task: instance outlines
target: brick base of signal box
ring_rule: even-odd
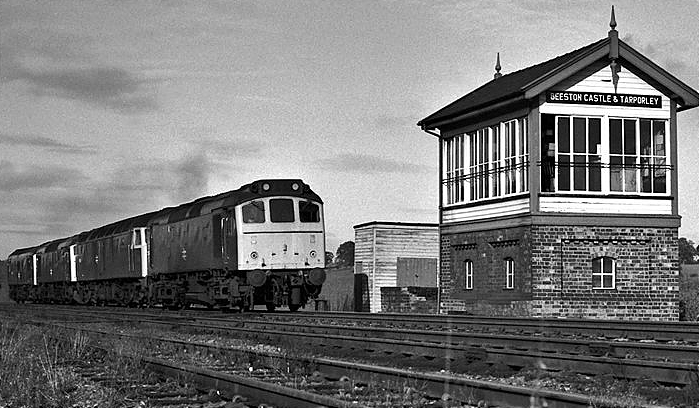
[[[442,313],[457,312],[495,316],[557,317],[577,318],[678,321],[678,228],[557,226],[533,225],[494,230],[450,233],[445,227],[441,234],[440,307]],[[616,280],[614,289],[592,289],[592,260],[599,257],[610,257],[616,259]],[[506,289],[504,261],[507,257],[515,261],[515,277],[514,288]],[[473,289],[466,289],[465,263],[471,261],[473,273]]]

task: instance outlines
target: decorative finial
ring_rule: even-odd
[[[612,5],[610,25],[611,29],[608,34],[609,40],[609,54],[610,66],[614,88],[615,94],[617,91],[619,77],[618,73],[620,72],[621,68],[620,64],[616,61],[619,57],[619,44],[618,33],[615,29],[616,25],[617,25],[615,17],[614,6]]]
[[[501,67],[500,62],[499,51],[497,54],[497,61],[495,67],[496,72],[494,75],[494,79],[496,79],[502,77],[502,74],[500,73]]]
[[[610,26],[612,30],[615,30],[617,24],[615,18],[614,5],[612,5],[611,14]]]

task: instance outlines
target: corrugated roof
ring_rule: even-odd
[[[609,40],[604,38],[598,41],[568,53],[518,71],[506,74],[499,78],[490,81],[418,122],[418,126],[428,129],[432,129],[431,124],[451,117],[521,95],[525,91],[525,86],[553,71],[585,56],[589,52]]]

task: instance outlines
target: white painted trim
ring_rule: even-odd
[[[599,197],[568,197],[564,195],[559,195],[551,197],[545,196],[540,196],[540,212],[570,213],[609,214],[634,214],[657,215],[672,215],[672,200],[669,199],[665,200],[634,198],[610,198],[601,196]]]
[[[146,240],[146,228],[140,228],[141,242],[140,248],[141,252],[141,266],[142,270],[141,277],[148,277],[148,244]]]
[[[38,273],[37,266],[37,261],[38,257],[36,253],[32,256],[33,260],[33,285],[36,286],[38,285],[38,281],[37,277]]]
[[[70,266],[71,282],[77,282],[77,261],[76,250],[77,244],[72,244],[74,245],[70,245],[69,249],[70,255]]]
[[[443,223],[469,221],[504,216],[527,213],[530,211],[530,201],[528,196],[522,198],[493,203],[484,203],[481,205],[458,208],[444,208],[442,211]]]

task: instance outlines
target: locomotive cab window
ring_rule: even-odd
[[[270,199],[270,214],[271,222],[277,222],[281,223],[286,222],[294,222],[295,219],[294,214],[294,209],[293,200],[289,199]]]
[[[264,202],[260,201],[252,201],[242,207],[243,223],[265,223],[265,213]]]
[[[319,206],[314,203],[306,201],[299,201],[299,214],[301,222],[320,222],[320,215]]]

